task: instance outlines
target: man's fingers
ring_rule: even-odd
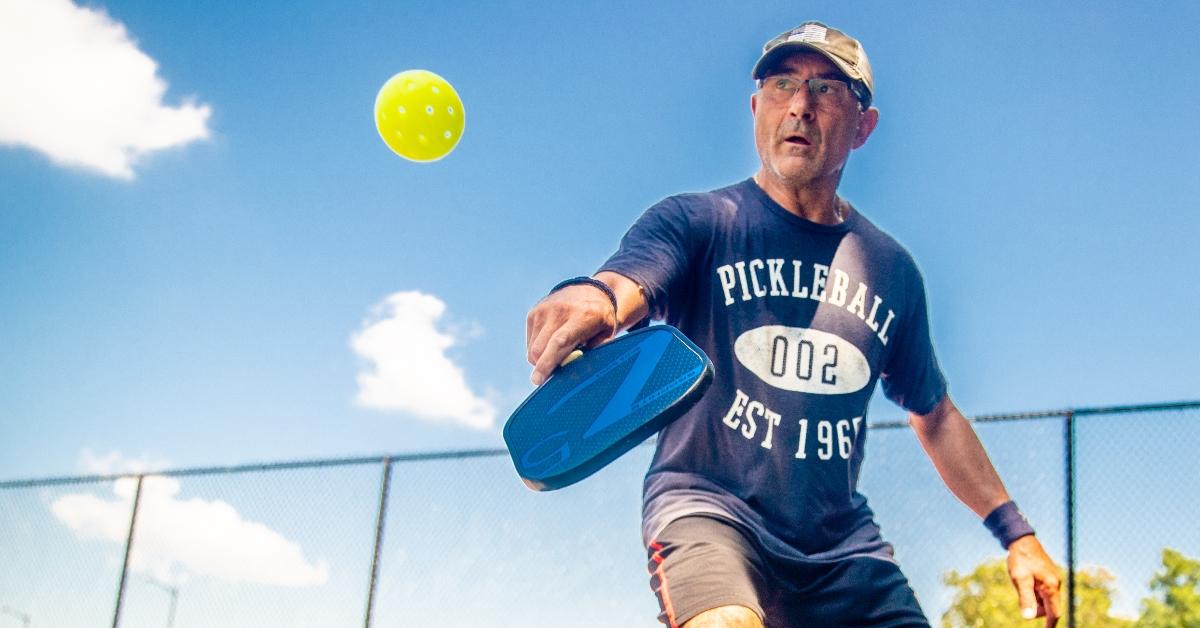
[[[1056,577],[1048,577],[1039,585],[1037,593],[1038,593],[1040,605],[1044,608],[1046,617],[1046,628],[1053,628],[1056,624],[1058,619],[1061,615],[1061,610],[1059,600],[1059,583]]]
[[[1034,591],[1034,585],[1033,578],[1028,576],[1019,577],[1015,581],[1022,618],[1027,620],[1035,618],[1038,613],[1038,607],[1037,598]]]
[[[1047,628],[1053,628],[1061,615],[1059,594],[1060,573],[1035,537],[1029,535],[1016,540],[1009,546],[1008,571],[1018,595],[1021,616],[1026,620],[1045,615]]]
[[[614,332],[615,324],[611,303],[597,288],[588,286],[569,286],[543,299],[527,316],[526,325],[527,349],[527,360],[535,366],[530,380],[536,385],[541,385],[572,351],[581,346],[592,346],[607,339]]]
[[[543,321],[540,326],[530,331],[531,336],[527,348],[527,359],[530,364],[537,365],[551,338],[558,330],[560,323],[557,321],[553,324]]]
[[[536,361],[531,357],[532,344],[533,344],[535,332],[541,328],[541,315],[536,308],[527,314],[526,327],[527,358],[531,364]]]
[[[566,353],[574,349],[578,341],[571,336],[584,333],[578,320],[573,321],[567,317],[567,312],[562,310],[554,310],[541,317],[532,330],[533,338],[529,341],[527,359],[532,364],[536,365],[541,363],[547,350],[553,351],[559,346],[568,346],[570,347],[556,358],[561,359]]]
[[[584,339],[578,327],[570,325],[566,325],[549,334],[544,342],[544,346],[537,357],[531,380],[535,385],[541,385],[562,362],[567,355],[576,349]],[[543,340],[540,336],[539,342]]]
[[[582,343],[591,339],[615,324],[610,313],[611,307],[607,301],[599,306],[592,302],[569,302],[558,292],[541,301],[527,316],[526,323],[527,358],[532,365],[539,362],[551,339],[568,327],[568,333],[577,334],[574,344]],[[571,288],[567,288],[562,291],[566,294]]]

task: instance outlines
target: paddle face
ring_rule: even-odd
[[[529,487],[540,492],[565,487],[594,473],[679,416],[697,402],[712,381],[713,369],[710,359],[678,330],[666,325],[656,325],[627,334],[587,352],[582,357],[559,368],[549,380],[533,392],[511,416],[504,427],[504,437],[518,474]]]

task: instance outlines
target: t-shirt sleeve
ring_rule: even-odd
[[[937,361],[931,337],[924,282],[914,265],[911,293],[913,297],[904,322],[893,336],[894,346],[888,358],[880,378],[885,395],[903,409],[918,414],[928,414],[946,396],[947,384]]]
[[[618,250],[600,267],[599,271],[612,271],[628,277],[642,287],[647,298],[651,317],[655,319],[665,319],[674,305],[672,295],[678,298],[680,282],[686,277],[690,256],[690,230],[689,217],[675,198],[667,198],[651,207],[633,224],[621,240]]]

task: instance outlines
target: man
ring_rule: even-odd
[[[864,452],[866,407],[878,380],[889,398],[908,411],[911,426],[949,489],[980,517],[1008,551],[1008,565],[1024,618],[1044,615],[1052,627],[1059,616],[1057,570],[1011,500],[969,423],[950,400],[930,339],[923,280],[908,252],[835,193],[850,152],[865,143],[878,122],[870,65],[859,41],[820,23],[810,21],[767,42],[751,76],[759,83],[750,103],[761,166],[753,178],[713,192],[669,197],[648,210],[623,238],[619,249],[594,277],[564,281],[530,311],[526,325],[533,383],[542,383],[565,356],[579,345],[596,345],[650,316],[678,326],[713,358],[717,377],[701,403],[662,431],[645,481],[643,533],[650,557],[651,580],[667,626],[928,626],[927,621],[856,485]]]

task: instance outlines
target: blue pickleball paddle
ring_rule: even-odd
[[[698,401],[713,379],[713,365],[707,356],[680,331],[668,325],[655,325],[626,334],[584,353],[581,357],[557,369],[549,380],[533,391],[509,418],[502,432],[519,477],[533,490],[546,491],[562,488],[590,476],[681,415]]]

